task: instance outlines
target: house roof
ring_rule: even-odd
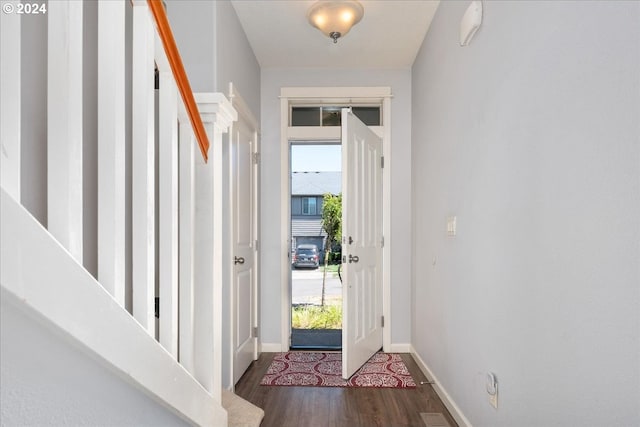
[[[321,196],[327,193],[336,195],[341,193],[341,172],[293,172],[291,176],[291,195],[304,195],[308,196],[317,195]]]

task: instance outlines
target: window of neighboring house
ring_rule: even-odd
[[[305,215],[315,215],[317,214],[317,210],[316,199],[315,197],[303,197],[302,200],[302,214]]]

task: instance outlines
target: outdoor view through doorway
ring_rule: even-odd
[[[291,169],[290,184],[291,216],[290,220],[291,228],[291,349],[340,349],[342,345],[342,288],[339,269],[341,257],[340,235],[342,200],[341,147],[340,143],[300,143],[292,142],[290,148]]]

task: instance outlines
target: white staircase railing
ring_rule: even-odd
[[[194,105],[185,96],[185,77],[175,73],[177,49],[167,48],[167,29],[160,0],[110,0],[98,2],[98,47],[97,112],[97,169],[93,178],[97,183],[97,270],[94,276],[121,309],[130,313],[149,336],[158,340],[157,351],[165,351],[202,388],[204,395],[192,397],[205,403],[193,407],[221,407],[222,295],[221,237],[223,233],[222,201],[223,193],[222,135],[236,117],[236,112],[223,94],[195,94],[199,117],[193,117]],[[83,199],[82,149],[89,142],[83,139],[83,56],[88,48],[83,42],[83,2],[59,0],[48,4],[47,183],[47,229],[79,264],[83,264],[83,217],[87,209]],[[18,202],[25,189],[21,184],[20,131],[20,55],[29,55],[20,49],[20,15],[2,14],[2,178],[3,198],[11,197]],[[155,379],[152,387],[142,386],[192,422],[199,423],[203,418],[187,407],[189,399],[166,400],[180,391],[157,393],[162,387]],[[125,40],[127,13],[133,16],[132,40]],[[131,97],[131,138],[127,134],[126,102]],[[131,43],[131,75],[126,77],[127,43]],[[136,378],[129,366],[115,366]],[[82,342],[94,351],[102,351],[94,343]],[[179,383],[167,381],[166,388],[179,387]],[[188,386],[183,392],[193,393],[199,387]],[[65,321],[49,319],[64,329]],[[3,288],[17,290],[6,283],[3,275]],[[220,425],[226,425],[226,417],[220,417]],[[156,73],[160,88],[154,87]],[[128,262],[131,266],[130,278],[127,273]],[[130,233],[127,224],[128,216],[131,220]],[[132,157],[127,158],[129,143]],[[196,142],[203,156],[196,152]],[[120,326],[133,324],[119,321]],[[130,204],[126,198],[130,188]]]

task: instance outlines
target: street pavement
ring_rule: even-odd
[[[315,270],[309,269],[292,269],[292,304],[321,304],[322,282],[322,278],[323,274],[321,268]],[[342,287],[337,273],[327,272],[325,292],[325,298],[327,302],[342,300]]]

